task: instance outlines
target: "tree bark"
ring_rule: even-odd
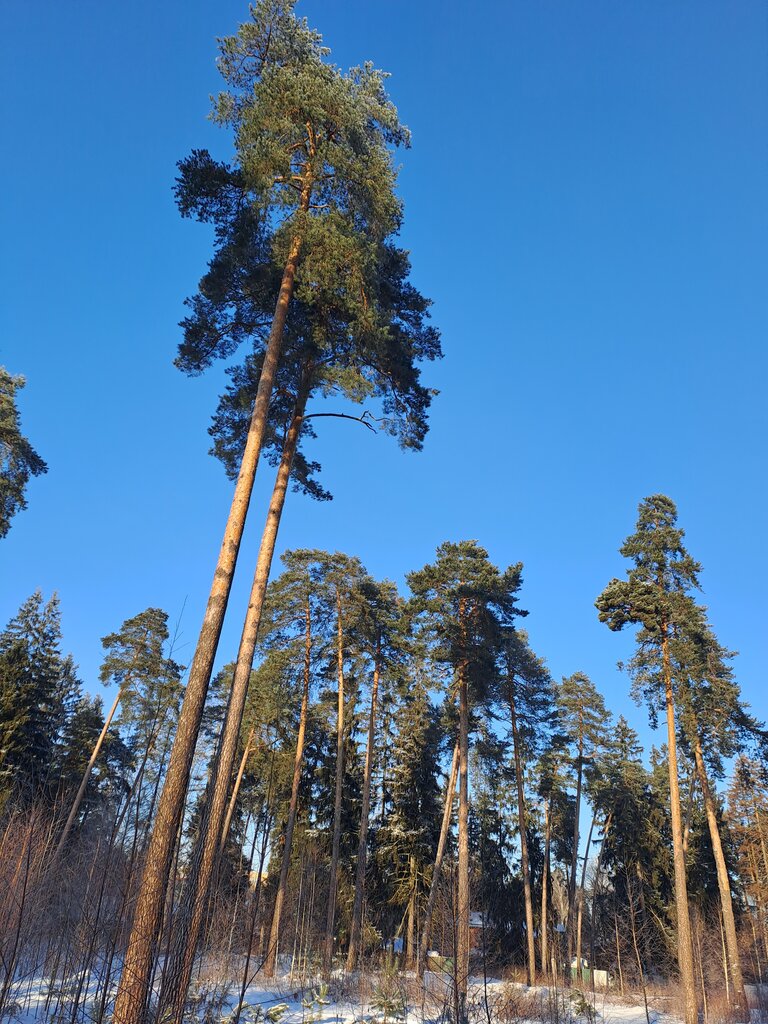
[[[662,667],[665,690],[671,818],[673,838],[673,850],[678,952],[678,961],[685,999],[685,1024],[698,1024],[698,1005],[694,966],[691,928],[688,901],[678,769],[675,717],[675,708],[672,675],[668,646],[667,625],[662,624]]]
[[[576,796],[572,859],[569,880],[567,920],[566,925],[566,935],[568,966],[570,970],[572,964],[573,950],[573,931],[576,889],[576,877],[578,865],[578,852],[580,833],[580,809],[582,785],[583,763],[583,735],[581,719],[579,723]]]
[[[705,809],[716,867],[723,922],[731,980],[733,985],[733,1008],[739,1012],[748,1012],[748,1007],[740,959],[733,908],[731,889],[717,818],[715,803],[710,786],[703,755],[700,737],[697,731],[693,738],[693,747],[696,770],[704,799]]]
[[[192,854],[183,901],[174,923],[172,945],[160,1000],[161,1013],[171,1012],[176,1021],[182,1017],[212,878],[219,851],[226,838],[222,832],[259,628],[274,550],[294,457],[303,422],[309,387],[310,370],[306,367],[291,423],[287,432],[260,546],[225,720],[217,758],[210,775],[197,841]]]
[[[303,239],[300,234],[293,238],[284,269],[269,336],[244,452],[195,654],[190,669],[167,773],[147,854],[113,1013],[113,1024],[141,1024],[145,1015],[162,919],[166,888],[173,858],[176,837],[182,817],[194,752],[230,591],[266,428],[273,386],[280,358],[287,314],[292,297]],[[305,174],[299,208],[304,214],[309,209],[312,181],[308,168]]]
[[[458,893],[457,950],[456,967],[459,998],[459,1024],[467,1019],[466,1007],[470,956],[470,909],[469,842],[468,746],[469,718],[467,667],[463,664],[459,666],[459,802],[458,829]]]
[[[576,951],[577,969],[581,978],[582,929],[583,917],[584,894],[589,851],[597,815],[593,815],[589,829],[583,864],[580,887],[577,897],[576,944]],[[593,969],[594,965],[590,963],[590,968]]]
[[[409,868],[410,890],[407,913],[407,919],[405,953],[405,966],[408,970],[412,969],[416,958],[416,908],[417,886],[417,868],[415,855],[411,855],[409,859]]]
[[[458,771],[459,753],[459,743],[457,739],[454,749],[451,767],[445,795],[443,816],[423,925],[421,935],[417,960],[417,974],[422,977],[425,965],[431,933],[432,918],[439,886],[439,882],[452,815]]]
[[[526,925],[527,955],[527,973],[529,986],[535,985],[536,967],[533,904],[526,822],[526,811],[519,732],[515,704],[514,692],[511,690],[509,702],[513,741],[513,749],[518,799],[518,819],[521,849],[521,863],[523,878]],[[513,687],[514,683],[510,681],[510,686]]]
[[[334,931],[341,829],[344,759],[344,727],[345,723],[344,702],[344,645],[341,591],[337,587],[337,667],[338,689],[337,720],[337,754],[335,780],[335,792],[332,846],[329,879],[329,893],[323,954],[323,969],[327,974],[332,963],[335,937]]]
[[[595,968],[595,945],[597,893],[600,871],[601,871],[603,855],[605,850],[606,840],[612,821],[612,811],[606,817],[601,830],[602,836],[592,884],[591,913],[590,948],[590,962],[593,971]]]
[[[248,735],[236,778],[233,786],[219,841],[219,854],[223,853],[229,833],[233,816],[247,763],[253,748],[253,741],[256,728],[252,726]]]
[[[350,940],[346,968],[348,972],[356,969],[361,947],[363,908],[367,862],[367,841],[370,807],[371,781],[374,752],[374,741],[377,716],[377,705],[380,673],[381,651],[381,636],[377,636],[371,694],[371,700],[362,796],[354,898]]]
[[[303,688],[289,807],[279,881],[272,918],[267,955],[264,965],[265,974],[269,977],[274,975],[277,960],[281,920],[291,859],[293,835],[297,816],[300,784],[304,757],[304,747],[308,715],[311,665],[312,631],[311,606],[308,597],[305,608],[305,642]]]
[[[551,795],[547,800],[545,806],[545,836],[542,883],[541,914],[541,935],[540,946],[541,970],[545,977],[549,969],[548,958],[548,896],[551,836]]]
[[[68,837],[76,819],[78,812],[85,794],[92,770],[107,734],[108,730],[124,691],[124,687],[120,687],[114,700],[89,759],[71,809],[55,851],[53,861],[57,861],[64,848]]]

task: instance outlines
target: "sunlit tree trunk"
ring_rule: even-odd
[[[546,975],[549,969],[548,956],[548,895],[550,863],[551,827],[551,797],[547,798],[545,805],[545,835],[542,880],[541,913],[540,963],[542,973]]]
[[[287,886],[292,850],[292,843],[298,808],[299,792],[304,756],[304,748],[309,706],[312,639],[312,623],[310,602],[308,598],[305,607],[305,639],[303,687],[290,799],[278,887],[273,912],[266,960],[264,966],[265,974],[271,977],[274,973],[278,954],[281,919]]]
[[[371,692],[371,700],[362,796],[354,898],[350,941],[347,959],[347,971],[354,971],[357,965],[361,947],[363,908],[367,862],[367,841],[370,807],[371,783],[374,752],[374,745],[380,672],[381,650],[381,635],[377,636]]]
[[[143,1024],[162,921],[166,889],[173,859],[177,832],[182,818],[194,753],[232,582],[266,428],[273,387],[280,358],[285,327],[303,242],[301,234],[292,239],[284,269],[264,359],[245,447],[197,645],[190,669],[168,768],[147,853],[113,1013],[113,1024]],[[304,178],[299,208],[305,215],[310,205],[312,181],[308,170]]]
[[[405,948],[405,964],[407,969],[412,969],[416,958],[416,911],[417,889],[417,866],[415,856],[411,855],[409,859],[409,896],[407,914],[406,941]]]
[[[580,888],[577,895],[576,926],[576,953],[577,969],[581,977],[582,940],[583,910],[584,904],[584,896],[589,852],[596,819],[594,814],[590,824],[582,869]],[[589,967],[594,968],[593,963]]]
[[[89,782],[93,767],[97,759],[107,734],[109,728],[124,691],[124,687],[120,687],[117,693],[89,759],[71,809],[60,838],[54,854],[54,860],[58,860],[76,819]]]
[[[688,901],[678,768],[674,696],[668,642],[667,624],[662,627],[662,666],[665,691],[671,819],[673,839],[673,851],[677,931],[678,961],[685,999],[685,1024],[698,1024],[698,1006],[694,966],[691,928]]]
[[[220,838],[220,852],[223,852],[229,833],[233,816],[247,763],[253,748],[253,741],[256,729],[252,726],[249,732],[244,749],[237,775],[232,790],[224,821]]]
[[[577,777],[572,857],[569,878],[566,934],[568,965],[570,970],[573,953],[573,941],[575,901],[576,893],[576,877],[577,873],[580,831],[580,810],[582,786],[583,764],[583,736],[581,722],[579,721],[578,749],[577,760]]]
[[[335,920],[341,828],[342,800],[343,793],[345,702],[344,685],[344,642],[341,591],[337,588],[337,751],[335,778],[335,794],[332,845],[329,878],[329,893],[323,953],[323,967],[326,972],[330,969],[333,957],[335,937]]]
[[[693,738],[693,746],[695,765],[704,800],[705,810],[716,867],[727,953],[727,957],[733,989],[733,1008],[742,1013],[747,1011],[747,1004],[739,952],[733,908],[731,889],[718,823],[715,803],[710,786],[703,755],[700,737],[697,731]]]
[[[172,1012],[174,1019],[181,1019],[218,852],[223,841],[222,828],[226,811],[263,605],[292,464],[301,430],[308,390],[308,376],[305,376],[285,440],[261,542],[238,653],[237,661],[217,759],[212,769],[196,844],[190,862],[183,901],[174,922],[173,935],[160,1003],[162,1013]]]
[[[420,976],[425,968],[426,956],[429,950],[432,921],[447,842],[455,799],[456,784],[458,772],[459,754],[459,742],[457,741],[454,748],[450,772],[445,794],[443,816],[430,887],[419,946],[417,961],[417,970]]]
[[[469,791],[468,787],[469,719],[468,669],[465,661],[459,667],[459,802],[458,829],[458,905],[456,970],[459,995],[459,1012],[460,1022],[466,1020],[467,1011],[466,1006],[470,956],[470,883],[469,860]],[[463,611],[460,601],[460,618]]]
[[[527,965],[528,984],[532,986],[535,982],[536,968],[533,903],[527,834],[526,812],[520,739],[515,706],[514,694],[512,693],[509,701],[513,741],[513,748],[518,799],[518,821],[521,849],[521,863],[523,879],[526,925]]]

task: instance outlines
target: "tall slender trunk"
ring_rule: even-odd
[[[233,816],[247,763],[253,748],[253,741],[256,727],[252,726],[248,735],[241,760],[231,794],[219,840],[219,854],[223,853],[229,833]]]
[[[578,743],[576,796],[572,855],[569,879],[566,930],[566,937],[568,965],[570,971],[573,954],[573,935],[576,887],[576,878],[578,866],[578,859],[580,832],[580,811],[583,769],[583,739],[582,724],[580,715]]]
[[[648,921],[648,916],[645,899],[645,883],[643,871],[639,861],[635,862],[635,871],[638,882],[638,900],[641,918],[641,925],[645,958],[645,962],[647,966],[653,964],[653,958],[650,937],[650,931]]]
[[[381,652],[381,637],[379,632],[376,640],[367,743],[364,773],[354,898],[350,941],[346,966],[348,971],[355,970],[360,953],[362,928],[363,908],[367,862],[367,841],[370,807],[371,782],[374,752],[374,742],[377,714],[377,704],[380,674]]]
[[[545,804],[545,836],[542,881],[541,912],[541,931],[540,948],[541,970],[545,976],[549,969],[548,958],[548,894],[550,867],[551,825],[551,796],[549,796]]]
[[[308,596],[305,607],[305,639],[303,688],[293,772],[291,792],[278,887],[272,917],[267,954],[264,966],[265,974],[270,977],[274,975],[277,960],[281,920],[291,860],[293,837],[298,810],[299,792],[304,756],[304,747],[308,716],[311,669],[312,634],[312,622],[310,601]]]
[[[590,956],[590,962],[594,971],[595,963],[596,912],[598,883],[602,865],[603,856],[605,849],[607,835],[611,826],[613,815],[611,811],[606,817],[602,827],[602,837],[601,841],[593,878],[591,904]]]
[[[509,702],[513,741],[513,749],[518,799],[518,821],[520,837],[526,925],[528,984],[532,987],[535,983],[536,967],[533,904],[531,878],[527,837],[526,812],[520,740],[515,704],[515,696],[511,688]],[[510,687],[514,687],[514,682],[510,680]]]
[[[301,431],[310,383],[311,369],[306,366],[291,422],[286,435],[260,546],[227,709],[217,756],[209,778],[205,803],[196,843],[192,853],[183,900],[174,923],[173,935],[160,1003],[162,1013],[172,1012],[173,1019],[181,1020],[219,848],[223,842],[222,827],[226,811],[264,600],[293,460]]]
[[[616,913],[615,899],[614,902],[614,926],[617,962],[617,967],[619,976],[620,990],[620,995],[624,997],[624,984],[619,936],[617,912]]]
[[[468,744],[469,720],[467,667],[465,662],[459,668],[459,802],[458,829],[458,904],[456,972],[459,996],[459,1024],[465,1020],[468,1012],[466,1007],[470,954],[470,889],[469,866],[469,835]]]
[[[691,927],[688,901],[678,769],[674,696],[668,642],[667,625],[662,624],[662,665],[665,690],[671,818],[673,838],[673,849],[678,955],[678,961],[685,998],[685,1024],[698,1024],[698,1004],[693,955]]]
[[[710,786],[702,751],[700,736],[697,730],[693,737],[693,746],[695,765],[704,800],[705,808],[711,843],[715,860],[730,974],[733,985],[733,1008],[741,1013],[747,1010],[747,1004],[737,939],[730,883],[717,818],[715,803]]]
[[[168,769],[146,858],[114,1008],[113,1024],[141,1024],[145,1015],[165,902],[165,894],[174,854],[176,836],[182,818],[194,753],[232,582],[266,428],[273,386],[280,358],[287,314],[292,297],[303,239],[300,234],[293,238],[284,269],[264,359],[245,447],[196,649],[190,669]],[[312,186],[311,170],[306,168],[299,206],[304,214],[309,208]]]
[[[593,815],[591,821],[586,844],[580,887],[577,896],[576,945],[576,953],[577,969],[581,977],[582,933],[583,916],[584,896],[589,851],[597,815]],[[589,967],[594,968],[593,963]]]
[[[419,945],[419,950],[417,960],[417,972],[421,975],[425,968],[426,956],[429,950],[432,921],[447,840],[449,833],[456,788],[459,758],[459,743],[457,739],[454,749],[451,767],[445,793],[443,816],[438,844]]]
[[[120,686],[89,759],[71,809],[55,851],[53,860],[57,861],[66,843],[68,837],[76,819],[89,782],[93,767],[97,759],[111,723],[124,691],[124,687]]]
[[[409,860],[409,879],[410,883],[407,916],[405,955],[405,963],[406,969],[412,969],[416,958],[416,908],[417,886],[417,868],[415,855],[410,855]]]
[[[323,968],[325,972],[329,970],[333,959],[335,932],[334,933],[338,877],[338,867],[340,846],[344,759],[344,728],[345,724],[344,703],[344,644],[342,610],[341,589],[337,587],[337,667],[338,689],[337,718],[337,752],[335,778],[335,794],[332,845],[329,880],[329,893],[323,953]]]

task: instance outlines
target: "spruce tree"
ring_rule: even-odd
[[[677,511],[673,502],[665,495],[652,495],[640,503],[636,531],[625,542],[619,552],[631,562],[626,580],[612,579],[596,602],[600,620],[614,630],[620,630],[626,625],[638,625],[636,654],[631,667],[634,677],[634,694],[647,702],[653,720],[663,707],[667,724],[668,774],[674,862],[678,960],[685,997],[685,1024],[697,1024],[698,1010],[687,887],[677,748],[676,707],[682,675],[677,646],[695,610],[691,592],[697,589],[700,567],[683,546],[683,531],[677,526]]]
[[[59,784],[55,765],[65,724],[80,696],[80,686],[72,658],[61,653],[60,599],[55,595],[46,603],[40,592],[35,592],[22,606],[0,635],[0,801],[5,802],[12,794],[23,803],[55,796]]]
[[[47,467],[28,440],[21,432],[19,411],[17,407],[16,394],[26,385],[22,376],[12,376],[4,367],[0,366],[0,540],[8,534],[13,516],[27,507],[25,492],[30,477],[47,473]]]

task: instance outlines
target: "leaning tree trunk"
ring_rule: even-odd
[[[377,636],[371,694],[371,701],[364,773],[356,873],[351,932],[346,966],[348,971],[353,971],[357,966],[361,945],[364,894],[367,863],[367,838],[369,821],[371,784],[373,761],[381,655],[381,636]]]
[[[466,1020],[467,991],[469,974],[470,950],[470,889],[469,866],[469,839],[468,744],[469,720],[467,666],[462,664],[459,669],[459,798],[458,833],[458,893],[456,978],[459,1000],[459,1023]]]
[[[589,851],[592,840],[592,836],[596,820],[596,815],[593,815],[588,834],[582,871],[580,889],[577,896],[576,945],[576,951],[577,969],[581,978],[582,929],[583,917],[584,895]],[[590,968],[594,969],[594,965],[590,964]]]
[[[675,895],[677,924],[678,960],[685,999],[685,1024],[698,1024],[698,1005],[693,956],[692,937],[688,901],[678,769],[674,695],[666,625],[662,625],[662,662],[666,709],[671,820],[672,825]]]
[[[411,854],[409,858],[409,895],[407,911],[406,939],[405,948],[405,966],[407,970],[411,970],[415,964],[417,943],[416,942],[416,919],[418,872],[415,855]]]
[[[540,947],[541,971],[545,976],[549,973],[548,952],[548,895],[550,856],[551,833],[551,795],[547,800],[545,806],[545,837],[542,880],[541,915],[541,934]]]
[[[337,722],[337,752],[335,778],[335,795],[332,846],[329,879],[329,893],[323,951],[323,969],[327,974],[332,963],[334,948],[334,933],[341,829],[344,759],[344,647],[341,592],[337,588],[337,667],[338,689]]]
[[[513,748],[518,799],[518,819],[521,848],[521,863],[523,878],[526,926],[527,954],[527,973],[529,986],[535,985],[536,966],[532,887],[527,836],[526,813],[519,731],[515,706],[514,692],[511,690],[509,702],[513,741]]]
[[[431,934],[431,927],[447,840],[451,823],[458,771],[459,753],[459,743],[457,739],[454,749],[449,777],[446,789],[444,804],[444,811],[428,897],[418,950],[417,963],[417,974],[422,977],[425,965]]]
[[[301,775],[304,758],[304,747],[308,716],[311,666],[312,634],[312,622],[309,596],[305,606],[305,640],[303,688],[291,791],[279,880],[273,912],[267,953],[264,965],[265,974],[269,977],[273,976],[277,960],[281,920],[291,860],[293,835],[297,816]]]
[[[566,930],[566,939],[569,971],[572,965],[573,947],[573,933],[576,892],[576,878],[578,866],[578,853],[580,834],[580,809],[582,786],[583,764],[583,745],[582,724],[580,720],[579,729],[577,765],[577,776],[573,846],[568,891],[568,900]]]
[[[182,818],[194,753],[224,618],[266,428],[273,386],[279,362],[288,310],[292,298],[303,238],[297,234],[293,239],[284,269],[266,349],[244,452],[195,654],[190,669],[169,764],[147,853],[113,1013],[113,1024],[143,1024],[148,1001],[176,838]],[[312,181],[306,172],[299,207],[305,213],[309,209]]]
[[[743,1014],[748,1011],[736,931],[730,882],[718,824],[715,803],[710,786],[703,755],[700,736],[697,731],[693,738],[693,746],[695,765],[703,795],[707,820],[716,867],[727,953],[727,957],[733,989],[733,1009]]]
[[[249,732],[234,785],[230,797],[219,841],[219,854],[223,853],[229,833],[233,816],[247,763],[253,748],[253,741],[256,727],[252,726]]]
[[[111,723],[124,691],[124,686],[120,686],[89,759],[71,809],[55,851],[53,860],[57,861],[64,848],[68,837],[76,819],[89,782],[93,767],[97,759]]]
[[[291,423],[285,437],[281,459],[262,537],[231,690],[217,758],[211,772],[196,844],[193,851],[182,904],[174,922],[173,937],[160,1001],[161,1013],[171,1014],[173,1020],[181,1020],[217,857],[223,841],[222,828],[226,811],[264,600],[291,468],[303,423],[311,370],[306,368]]]
[[[602,836],[592,884],[591,911],[590,950],[590,962],[593,971],[595,964],[595,938],[597,915],[596,909],[597,905],[597,893],[599,880],[606,843],[607,836],[611,826],[613,816],[613,812],[609,812],[601,828]]]

